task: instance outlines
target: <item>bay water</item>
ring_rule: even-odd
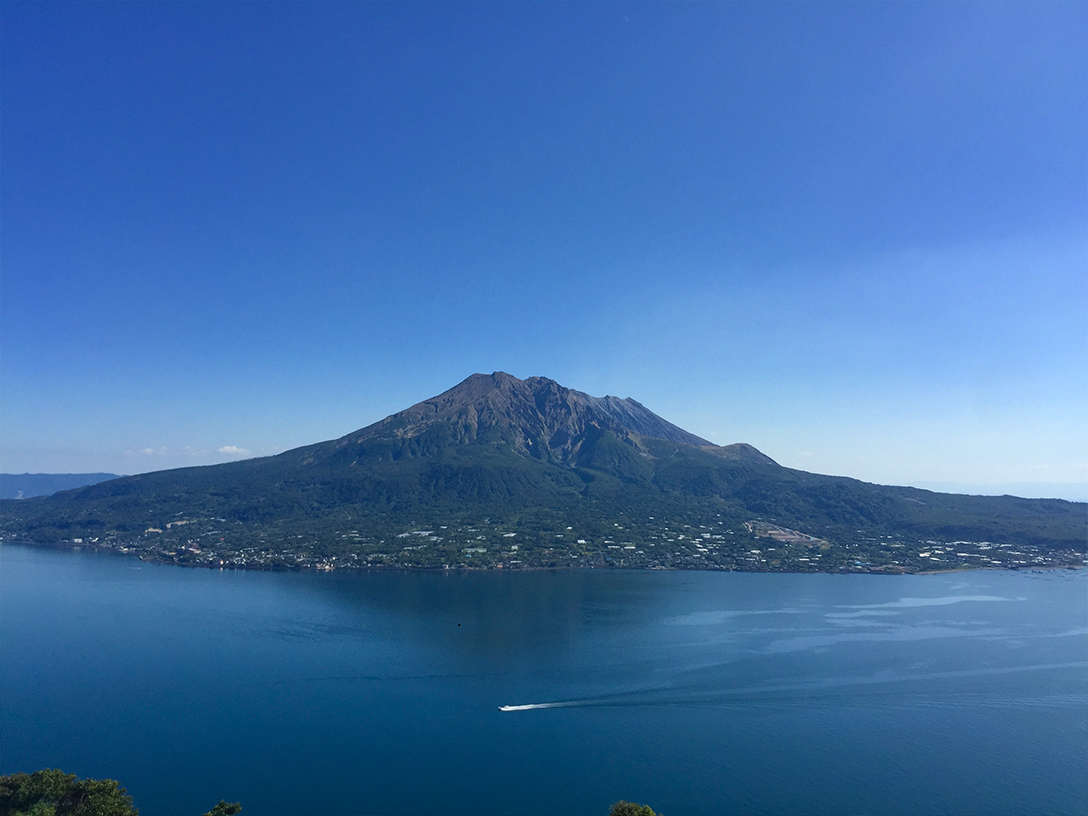
[[[453,816],[603,816],[618,798],[641,801],[670,816],[734,814],[1088,814],[1088,575],[1085,571],[1023,572],[981,571],[919,576],[604,571],[277,573],[181,569],[110,554],[42,550],[6,545],[0,548],[0,774],[50,767],[122,781],[145,816],[197,816],[222,798],[242,801],[245,816],[449,814]]]

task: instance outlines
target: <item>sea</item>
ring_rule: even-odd
[[[184,569],[107,553],[37,549],[0,546],[0,774],[49,768],[121,781],[145,816],[198,816],[223,799],[242,802],[244,816],[490,816],[604,816],[617,799],[643,803],[668,816],[774,815],[981,816],[1088,813],[1088,571],[970,571],[920,576],[735,573],[684,571],[412,571],[280,573]]]

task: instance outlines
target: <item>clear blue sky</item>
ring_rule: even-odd
[[[785,465],[891,484],[1042,485],[1040,495],[1088,496],[1088,3],[882,3],[35,3],[5,2],[0,9],[0,464],[9,471],[142,471],[270,453],[341,435],[448,388],[475,371],[547,376],[594,395],[632,396],[671,421],[722,444],[746,440]]]

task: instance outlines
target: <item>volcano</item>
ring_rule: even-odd
[[[955,541],[964,565],[1014,565],[1022,560],[1003,555],[1029,549],[1043,562],[1078,563],[1085,548],[1085,505],[1066,501],[953,495],[814,474],[783,467],[748,443],[717,446],[663,419],[632,398],[593,397],[543,377],[520,378],[499,372],[473,375],[447,391],[340,438],[257,459],[125,477],[41,498],[1,503],[0,533],[7,541],[101,546],[183,563],[243,566],[386,565],[409,566],[517,565],[702,566],[722,568],[887,569],[906,571],[947,566],[941,555]]]

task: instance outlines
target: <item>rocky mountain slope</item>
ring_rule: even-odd
[[[378,442],[392,443],[392,456],[435,455],[444,448],[455,445],[485,445],[507,449],[515,454],[566,467],[575,467],[592,458],[595,445],[605,435],[625,445],[642,456],[653,457],[649,440],[672,443],[705,450],[721,457],[774,465],[773,461],[747,444],[719,447],[664,420],[634,400],[608,396],[599,398],[568,388],[541,376],[522,380],[500,371],[490,375],[474,374],[450,390],[337,440],[331,448],[309,449],[303,460],[307,465],[323,460],[366,456]]]

